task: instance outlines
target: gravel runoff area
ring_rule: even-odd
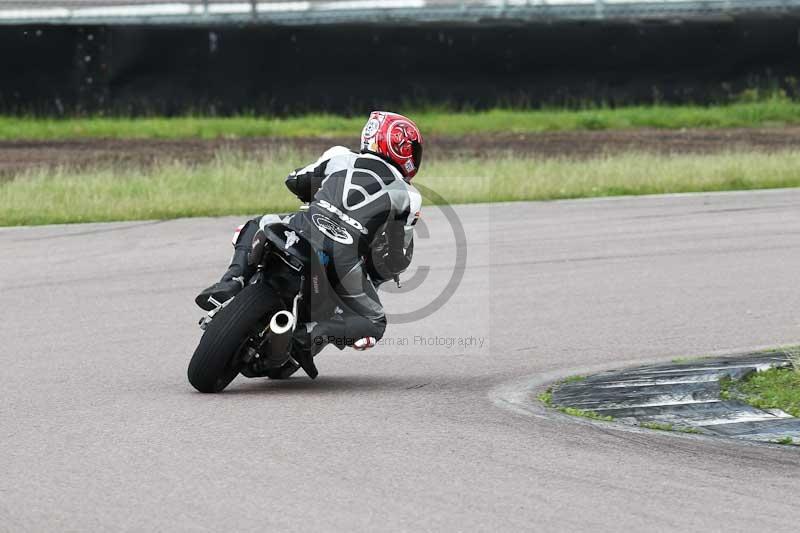
[[[702,359],[668,364],[656,364],[594,374],[583,379],[575,378],[553,386],[550,404],[563,410],[575,409],[574,413],[600,418],[612,417],[614,421],[654,429],[685,431],[709,435],[764,442],[776,442],[786,439],[800,439],[800,420],[779,409],[760,409],[738,400],[723,400],[720,396],[720,380],[726,378],[741,380],[753,373],[777,367],[789,367],[790,361],[781,350],[727,357]]]
[[[562,157],[581,158],[632,151],[703,154],[745,149],[771,151],[800,148],[800,127],[755,129],[723,129],[580,131],[509,135],[479,135],[460,137],[432,137],[427,139],[426,156],[437,158],[462,156],[493,157],[504,153],[541,157]],[[252,153],[278,149],[301,150],[316,154],[335,144],[350,146],[356,144],[358,131],[352,137],[286,138],[198,139],[169,140],[161,139],[82,139],[59,141],[0,141],[0,176],[8,176],[34,166],[65,166],[76,167],[110,164],[135,164],[146,165],[158,160],[209,161],[216,151],[223,149]]]

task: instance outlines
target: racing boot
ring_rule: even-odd
[[[259,227],[257,218],[248,222],[238,231],[234,235],[234,252],[228,269],[220,281],[202,291],[195,299],[196,304],[201,308],[207,311],[213,310],[232,298],[241,291],[247,281],[252,274],[252,269],[248,264],[248,257],[252,249],[252,241]]]
[[[308,376],[314,379],[318,376],[318,370],[315,365],[314,358],[324,346],[323,338],[313,333],[317,323],[302,324],[297,327],[293,333],[292,346],[292,354],[293,358],[302,369],[306,372]]]
[[[385,330],[385,318],[377,324],[361,316],[353,315],[346,315],[334,320],[324,320],[307,324],[297,328],[293,336],[293,357],[313,380],[318,374],[313,358],[328,344],[332,344],[341,351],[347,346],[351,346],[358,350],[365,350],[373,347]],[[372,333],[377,336],[354,337],[347,334],[355,331]]]

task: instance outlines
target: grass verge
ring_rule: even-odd
[[[761,409],[779,409],[795,417],[800,417],[800,346],[786,346],[769,352],[781,352],[788,357],[791,364],[790,368],[774,368],[761,372],[753,373],[743,380],[735,381],[729,377],[723,378],[720,382],[721,399],[732,399],[739,400]],[[800,445],[800,441],[788,436],[772,441],[777,444],[792,445]]]
[[[727,379],[720,382],[723,399],[737,399],[761,409],[780,409],[793,416],[800,417],[800,372],[791,369],[781,368],[774,368],[766,371],[755,373],[740,381],[735,381]]]
[[[800,124],[800,104],[778,95],[756,101],[717,106],[636,106],[617,108],[594,108],[574,110],[555,109],[529,110],[498,109],[476,112],[400,109],[415,120],[426,134],[459,136],[468,134],[531,133],[550,131],[596,130],[642,128],[662,128],[666,129],[697,128],[765,127]],[[95,117],[60,119],[0,116],[0,139],[13,140],[95,138],[206,138],[267,136],[271,137],[352,136],[361,129],[367,116],[346,117],[326,114],[311,114],[298,117],[282,118],[253,116],[219,117],[190,116],[169,118],[150,117],[136,118]]]
[[[283,187],[283,178],[288,170],[307,163],[305,154],[284,150],[254,156],[222,151],[209,163],[162,162],[146,168],[114,166],[82,170],[66,168],[28,170],[0,184],[0,225],[18,225],[230,215],[285,211],[295,209],[298,203]],[[449,203],[463,203],[563,199],[589,197],[790,187],[800,186],[800,151],[770,153],[744,152],[710,155],[662,155],[632,153],[582,160],[525,158],[503,153],[493,160],[467,158],[429,161],[415,182],[433,191]],[[435,202],[436,198],[424,198],[427,204]]]

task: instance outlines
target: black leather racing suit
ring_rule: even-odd
[[[413,227],[419,216],[422,195],[405,181],[399,171],[381,158],[369,153],[359,153],[337,146],[328,150],[315,162],[290,174],[286,180],[286,186],[304,202],[311,202],[308,211],[296,213],[289,218],[288,225],[307,240],[315,250],[327,259],[327,275],[344,308],[333,320],[321,320],[309,326],[308,332],[312,337],[324,339],[340,348],[364,337],[382,338],[386,325],[386,319],[375,285],[392,278],[409,267],[413,250]]]

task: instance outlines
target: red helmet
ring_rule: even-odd
[[[406,179],[410,181],[416,174],[419,169],[422,158],[422,136],[417,126],[411,120],[404,116],[389,112],[373,111],[362,132],[361,141],[361,151],[375,154],[395,164]]]

